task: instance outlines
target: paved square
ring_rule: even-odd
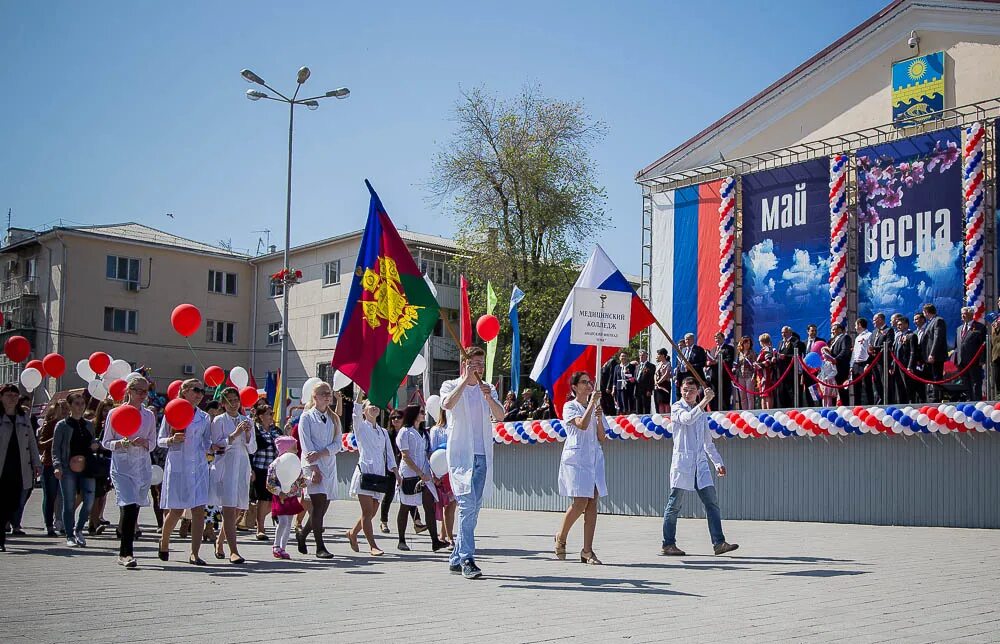
[[[342,533],[358,514],[355,502],[336,501],[328,515],[328,541],[336,557],[329,563],[295,553],[292,562],[272,561],[269,542],[256,542],[241,532],[241,551],[250,561],[243,568],[216,561],[208,545],[201,550],[210,568],[187,565],[184,544],[175,540],[167,564],[155,559],[155,538],[146,535],[136,544],[141,568],[129,572],[116,565],[117,543],[112,535],[91,538],[86,549],[67,549],[62,539],[42,537],[37,490],[25,515],[28,537],[10,537],[7,553],[0,553],[0,574],[6,593],[0,605],[0,639],[4,642],[269,642],[299,640],[322,642],[470,642],[550,642],[554,641],[653,642],[681,639],[704,641],[988,642],[1000,640],[1000,614],[995,607],[1000,591],[1000,535],[997,531],[769,522],[724,522],[728,540],[742,544],[731,556],[714,557],[703,520],[680,520],[677,543],[690,554],[682,558],[659,557],[659,519],[600,515],[594,548],[606,565],[600,567],[553,559],[551,542],[560,514],[483,510],[478,542],[484,579],[472,582],[448,573],[445,553],[431,553],[427,535],[407,537],[413,552],[398,553],[393,535],[379,539],[387,554],[379,560],[350,552]],[[569,553],[579,552],[582,523],[570,535]],[[153,514],[145,508],[140,520],[150,535]]]

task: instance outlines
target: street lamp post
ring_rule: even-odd
[[[299,91],[310,75],[309,67],[303,67],[298,70],[296,90],[290,98],[266,84],[264,80],[249,69],[241,70],[241,76],[248,82],[260,85],[273,92],[277,96],[272,96],[263,91],[252,89],[246,91],[246,97],[252,101],[264,99],[287,103],[289,107],[288,148],[286,195],[285,241],[283,263],[282,297],[283,301],[280,337],[280,371],[283,389],[287,389],[288,375],[287,369],[288,343],[289,291],[295,279],[290,270],[290,234],[291,212],[292,160],[294,109],[299,104],[311,110],[318,109],[318,101],[327,98],[345,99],[351,94],[347,87],[329,91],[324,94],[304,99],[296,99]],[[278,426],[283,428],[287,419],[284,392],[277,390],[275,404],[278,409]]]

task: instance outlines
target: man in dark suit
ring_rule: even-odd
[[[918,351],[918,359],[912,370],[915,374],[922,378],[928,378],[930,374],[924,357],[928,354],[928,342],[929,336],[927,332],[929,329],[925,316],[922,312],[916,312],[913,317],[913,330]],[[910,403],[927,402],[927,386],[923,383],[913,379],[913,385],[912,390],[917,395],[911,396]]]
[[[719,411],[727,411],[731,409],[732,403],[732,379],[723,364],[732,368],[735,361],[735,349],[732,345],[725,343],[723,334],[720,332],[715,334],[715,347],[707,353],[707,372],[711,374],[710,383],[714,391],[718,392],[717,401],[714,408]]]
[[[635,413],[640,414],[651,414],[652,394],[655,384],[654,378],[656,367],[648,358],[648,352],[645,350],[639,350],[639,360],[635,372],[636,381],[635,390]]]
[[[614,369],[614,374],[613,378],[615,399],[619,414],[627,414],[633,412],[634,399],[635,379],[633,367],[628,361],[626,353],[624,352],[619,354],[619,360]]]
[[[947,329],[945,321],[938,316],[935,305],[928,303],[923,305],[922,309],[927,321],[928,328],[926,332],[927,338],[927,352],[924,357],[929,373],[928,379],[938,381],[942,379],[944,364],[947,359]],[[933,395],[933,402],[941,403],[943,396],[943,388],[939,385],[932,385],[928,393]]]
[[[873,315],[873,329],[869,344],[870,348],[871,360],[875,361],[875,365],[869,375],[872,383],[876,405],[887,405],[892,404],[892,390],[889,391],[889,399],[885,399],[886,379],[885,369],[886,361],[882,350],[893,347],[893,329],[886,323],[885,314],[880,312]]]
[[[850,380],[850,367],[853,343],[850,336],[846,333],[844,323],[837,323],[831,326],[831,340],[827,347],[824,347],[823,352],[834,360],[836,367],[836,384],[841,385]],[[837,389],[841,405],[849,405],[849,396],[847,388]]]
[[[957,340],[954,361],[960,371],[968,365],[972,365],[962,377],[965,388],[966,400],[970,402],[983,401],[984,355],[976,355],[985,342],[986,334],[986,326],[974,319],[974,307],[963,307],[961,311],[962,323],[957,330]]]
[[[919,346],[916,336],[909,328],[909,318],[901,315],[896,318],[896,329],[894,335],[892,351],[898,359],[909,371],[913,371],[921,359]],[[919,393],[915,387],[918,383],[901,370],[899,365],[892,361],[889,370],[890,380],[895,391],[896,404],[907,404],[914,402]]]
[[[614,416],[616,413],[616,404],[614,392],[614,374],[616,367],[617,355],[613,355],[602,365],[601,372],[601,404],[603,411],[606,416]]]
[[[793,361],[795,352],[800,343],[795,337],[791,327],[785,326],[781,330],[782,339],[777,348],[776,363],[777,376],[781,377]],[[777,387],[777,395],[778,407],[789,408],[794,405],[794,390],[797,385],[794,376],[794,372],[790,372]]]
[[[681,345],[681,355],[685,357],[697,373],[697,377],[704,378],[704,368],[707,363],[707,355],[704,349],[695,343],[695,336],[691,332],[685,335]],[[686,377],[694,377],[683,360],[678,359],[677,368],[675,372],[675,379],[678,395],[679,396],[681,384]]]

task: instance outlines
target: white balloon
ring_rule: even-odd
[[[96,377],[96,373],[89,367],[89,360],[85,358],[77,362],[76,369],[76,373],[85,381],[89,383],[91,381]]]
[[[152,486],[159,485],[163,482],[164,472],[161,466],[153,464],[151,468],[151,478],[150,483]]]
[[[421,354],[417,354],[407,373],[410,376],[416,376],[424,373],[426,365],[426,358]]]
[[[303,403],[309,402],[313,390],[322,380],[317,377],[310,377],[303,385],[301,391],[301,399]]]
[[[652,415],[651,419],[655,425],[662,426],[664,419],[662,415],[658,413]]]
[[[127,383],[131,383],[131,381],[138,377],[142,377],[142,374],[141,374],[137,372],[130,372],[124,379]]]
[[[240,365],[231,369],[229,375],[230,379],[238,389],[243,389],[249,384],[249,375],[246,369]]]
[[[126,360],[116,359],[109,366],[104,375],[107,382],[117,379],[124,379],[132,370],[131,366]]]
[[[430,465],[433,472],[436,476],[441,477],[448,473],[448,464],[446,450],[442,448],[433,452],[430,457]]]
[[[23,387],[30,393],[42,383],[42,376],[39,370],[33,367],[22,370],[20,377],[20,381]]]
[[[283,490],[289,490],[294,482],[300,477],[302,469],[301,459],[295,453],[287,452],[278,457],[275,464],[276,472],[279,482]]]
[[[351,379],[347,376],[338,370],[334,373],[332,385],[334,390],[340,390],[346,387],[352,383]]]
[[[440,416],[441,406],[441,397],[436,394],[430,396],[426,399],[425,406],[426,415],[436,423]]]
[[[99,400],[104,400],[107,396],[108,392],[104,382],[98,379],[94,379],[89,384],[87,388],[91,396]]]

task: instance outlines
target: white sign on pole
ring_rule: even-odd
[[[624,347],[629,344],[630,317],[632,294],[628,292],[583,288],[573,288],[573,304],[570,340],[572,344]]]

